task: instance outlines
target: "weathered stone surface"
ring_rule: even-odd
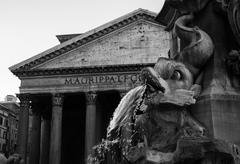
[[[192,137],[201,139],[206,137],[206,129],[195,119],[190,115],[186,109],[187,105],[195,103],[194,95],[195,91],[191,91],[193,84],[192,75],[185,65],[177,61],[164,58],[159,58],[157,64],[152,68],[147,68],[143,69],[141,74],[143,82],[146,84],[132,90],[123,98],[115,112],[108,129],[108,138],[110,143],[116,140],[120,150],[118,150],[123,157],[122,161],[128,160],[131,163],[171,163],[178,162],[182,159],[177,159],[176,155],[179,140],[184,137]],[[103,152],[98,151],[95,159],[102,158],[101,153],[114,151],[114,146],[105,145],[106,147],[101,144],[95,148],[99,150],[102,146]]]
[[[218,139],[222,139],[236,144],[240,144],[240,129],[238,125],[239,121],[240,113],[238,112],[240,91],[238,79],[231,74],[238,74],[238,63],[237,54],[233,59],[229,59],[234,56],[227,56],[233,49],[238,54],[239,46],[239,4],[239,0],[221,1],[216,0],[210,1],[190,1],[186,0],[182,1],[177,1],[167,0],[165,5],[171,8],[176,8],[175,12],[181,13],[188,12],[194,12],[192,21],[188,22],[188,27],[197,27],[206,32],[212,40],[215,48],[212,57],[205,66],[202,71],[204,72],[202,76],[202,92],[196,104],[190,107],[191,113],[201,122],[206,126],[209,131],[210,136]],[[181,38],[181,48],[182,50],[189,46],[187,42],[186,44]],[[175,13],[173,17],[178,16]],[[226,58],[227,60],[227,64],[228,68],[226,66]],[[231,69],[227,70],[230,65]],[[178,52],[174,52],[173,55]],[[172,23],[174,22],[168,21]]]
[[[237,103],[232,101],[233,95],[238,95],[238,92],[233,90],[227,74],[224,65],[224,58],[227,54],[228,48],[232,47],[229,36],[225,33],[221,36],[215,32],[226,32],[229,28],[225,26],[226,20],[221,17],[217,17],[216,2],[212,1],[193,1],[189,0],[177,1],[168,0],[165,4],[176,8],[181,13],[195,13],[192,15],[184,15],[177,19],[174,27],[174,31],[181,40],[181,51],[171,54],[177,62],[175,61],[160,58],[154,68],[147,68],[142,70],[142,77],[145,87],[144,92],[138,92],[139,88],[134,89],[136,95],[130,93],[124,98],[115,112],[108,130],[108,136],[111,141],[118,140],[123,159],[131,163],[135,163],[190,164],[222,164],[226,163],[231,164],[239,164],[239,147],[230,143],[230,141],[237,143],[231,136],[230,130],[234,130],[234,123],[238,123],[237,118],[231,118],[235,115],[240,115],[237,111]],[[206,135],[206,128],[191,116],[187,110],[186,105],[195,104],[189,98],[193,99],[200,95],[197,105],[191,105],[192,112],[201,112],[203,121],[210,131],[210,137]],[[194,88],[192,84],[203,85],[203,91],[201,94],[200,88]],[[224,25],[215,30],[213,22],[218,25]],[[227,102],[225,96],[229,96],[230,102]],[[209,105],[205,100],[210,97]],[[179,94],[177,90],[186,90]],[[238,132],[233,135],[240,138]],[[142,104],[148,106],[143,109]],[[199,110],[207,111],[205,114]],[[236,19],[238,16],[238,10],[235,10],[237,14]],[[197,24],[200,28],[196,27]]]
[[[52,99],[52,114],[51,127],[50,146],[50,153],[49,164],[60,164],[61,160],[61,156],[62,138],[62,114],[63,106],[62,108],[63,102],[63,95],[59,93],[55,94],[53,94]]]
[[[200,97],[200,99],[195,105],[191,106],[191,110],[194,116],[200,121],[208,128],[210,136],[218,139],[222,139],[239,145],[240,144],[239,139],[240,130],[239,129],[240,120],[238,119],[240,115],[239,109],[240,103],[240,96],[236,95],[235,96],[227,95],[212,95],[212,97]]]
[[[53,92],[57,90],[60,92],[78,92],[83,91],[85,92],[97,90],[103,90],[101,91],[108,90],[118,89],[121,90],[128,90],[140,84],[140,76],[138,71],[133,71],[135,72],[121,73],[123,72],[94,74],[74,75],[44,77],[26,78],[22,79],[20,89],[21,93],[32,93],[47,92],[45,93]]]
[[[230,164],[235,163],[239,163],[240,156],[237,152],[239,148],[235,145],[222,140],[219,140],[207,138],[181,138],[178,142],[177,148],[175,152],[174,153],[174,161],[185,161],[184,163],[188,164],[191,163],[197,163],[202,164],[207,161],[211,164],[222,164],[226,163]]]
[[[128,64],[145,63],[155,63],[158,57],[166,55],[168,51],[170,46],[169,36],[167,32],[163,31],[163,27],[161,25],[150,23],[145,21],[141,21],[133,24],[127,27],[118,30],[108,36],[105,36],[86,45],[68,53],[64,54],[59,57],[40,66],[38,69],[70,67],[78,67],[110,65]]]

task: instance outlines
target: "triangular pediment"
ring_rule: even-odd
[[[18,72],[25,71],[51,69],[56,69],[96,67],[116,65],[128,65],[141,63],[142,64],[154,63],[159,56],[166,56],[167,52],[169,49],[169,37],[168,33],[164,31],[164,27],[156,22],[154,19],[157,14],[139,8],[138,10],[119,18],[111,22],[83,34],[79,35],[52,48],[42,53],[9,68],[13,73],[18,74]]]
[[[166,54],[169,49],[169,42],[167,33],[163,31],[161,27],[152,24],[147,22],[142,21],[134,24],[119,31],[116,31],[108,36],[106,36],[84,46],[77,48],[72,51],[62,55],[39,66],[35,67],[35,69],[47,69],[66,68],[70,67],[74,68],[79,67],[87,67],[113,65],[117,65],[145,63],[154,63],[161,54],[163,55]]]

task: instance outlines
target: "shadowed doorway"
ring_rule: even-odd
[[[86,95],[78,93],[80,94],[66,94],[64,100],[63,108],[62,129],[62,155],[61,164],[79,164],[84,163],[84,156],[85,140],[84,142],[85,136],[85,119],[86,105],[85,96]]]

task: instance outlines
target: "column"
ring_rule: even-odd
[[[52,164],[60,164],[61,160],[61,144],[62,126],[62,113],[63,107],[62,109],[63,101],[63,95],[58,93],[59,94],[54,94],[52,98],[52,112],[51,129],[51,133],[50,148],[50,152],[49,163]]]
[[[30,150],[29,163],[34,164],[39,164],[40,156],[40,144],[41,126],[41,116],[40,112],[41,108],[40,107],[40,103],[34,102],[36,100],[33,100],[31,109],[32,115],[32,126],[30,138]]]
[[[85,142],[85,157],[87,160],[87,157],[91,151],[92,147],[96,144],[96,93],[90,92],[88,93],[86,93],[86,99],[87,103],[86,110],[86,125]]]
[[[17,147],[17,151],[22,157],[24,161],[24,164],[26,164],[27,158],[28,135],[28,131],[29,115],[29,109],[30,105],[29,94],[20,94],[18,95],[17,95],[20,100],[20,112],[19,123],[18,136]]]
[[[40,155],[40,164],[47,164],[49,163],[49,159],[50,143],[50,134],[51,124],[50,120],[51,116],[50,109],[48,109],[42,113],[41,130],[41,138]]]

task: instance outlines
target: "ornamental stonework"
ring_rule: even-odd
[[[93,42],[86,46],[83,46],[62,55],[55,59],[45,63],[37,68],[40,69],[67,68],[71,66],[72,68],[85,67],[115,65],[122,65],[142,63],[155,63],[160,56],[165,55],[169,51],[170,45],[170,40],[168,32],[164,31],[163,27],[157,24],[145,22],[144,21],[131,25],[126,28],[99,40],[97,42]]]
[[[55,93],[57,94],[53,94],[52,100],[53,106],[62,106],[63,104],[63,97],[64,99],[63,94],[59,93]]]
[[[86,94],[86,104],[88,105],[92,105],[96,104],[96,100],[97,96],[96,92],[89,92],[87,93]]]
[[[19,98],[20,102],[20,107],[23,109],[29,109],[30,107],[31,102],[30,99],[30,94],[18,94],[17,97]]]

